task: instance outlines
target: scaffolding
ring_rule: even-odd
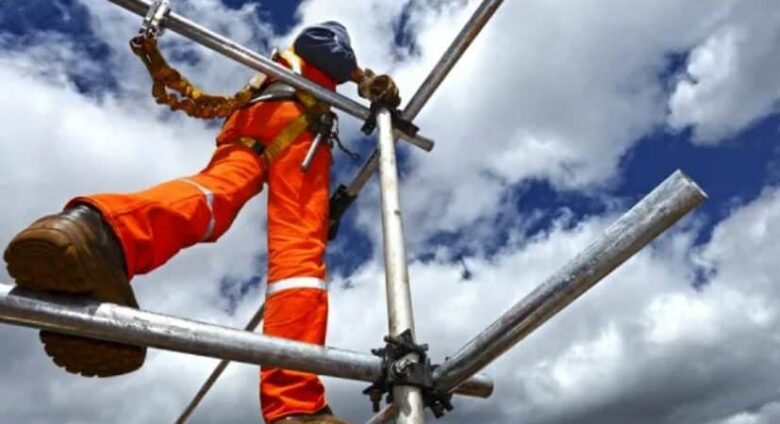
[[[266,58],[170,11],[167,0],[158,0],[151,4],[143,0],[108,0],[143,17],[145,27],[169,29],[246,66],[276,78],[362,120],[376,120],[378,147],[349,186],[341,186],[335,195],[347,199],[345,210],[377,169],[379,175],[388,318],[389,326],[384,348],[369,354],[269,337],[253,332],[262,319],[262,306],[244,330],[204,323],[82,298],[36,292],[9,286],[0,286],[0,322],[87,337],[198,355],[222,360],[176,422],[184,423],[230,361],[283,368],[372,383],[367,391],[378,413],[367,422],[376,424],[394,420],[402,424],[421,424],[425,422],[425,408],[429,407],[437,417],[452,409],[449,399],[454,394],[482,398],[489,398],[493,391],[493,380],[479,372],[571,303],[704,201],[707,195],[682,171],[676,171],[611,226],[585,249],[455,353],[436,366],[432,366],[426,354],[427,347],[416,341],[400,202],[395,147],[396,139],[401,138],[426,151],[432,150],[433,141],[408,129],[399,130],[397,123],[414,119],[501,4],[500,0],[484,0],[402,112],[379,107],[369,108],[307,80]],[[387,392],[393,401],[379,411],[380,401]]]

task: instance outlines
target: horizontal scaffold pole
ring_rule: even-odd
[[[191,40],[255,70],[264,73],[301,90],[307,91],[315,97],[361,120],[366,120],[372,115],[368,108],[346,97],[313,82],[296,74],[266,57],[197,24],[177,14],[170,12],[161,20],[161,27],[175,32]],[[152,4],[145,0],[107,0],[131,12],[143,17],[149,10]],[[413,136],[399,132],[402,138],[426,151],[432,150],[434,143],[428,138],[418,135]]]
[[[0,283],[0,322],[127,344],[149,347],[251,364],[271,366],[372,383],[382,375],[381,358],[351,351],[292,341],[222,326],[194,321],[83,298],[36,292]],[[478,376],[459,386],[455,393],[479,397],[489,397],[493,390],[492,380],[484,376]]]
[[[438,389],[445,390],[454,387],[489,364],[596,284],[684,216],[697,207],[707,198],[699,186],[679,170],[673,174],[605,231],[597,240],[518,303],[434,371],[434,380]]]

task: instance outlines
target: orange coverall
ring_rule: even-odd
[[[128,277],[149,272],[165,263],[180,250],[199,242],[214,242],[227,230],[246,201],[261,191],[264,181],[268,186],[268,281],[263,330],[264,334],[321,345],[325,342],[328,310],[324,256],[327,241],[329,184],[331,153],[326,147],[319,148],[308,171],[304,174],[299,167],[313,140],[313,135],[307,131],[300,136],[267,167],[255,151],[234,142],[240,137],[250,137],[266,145],[293,120],[301,115],[303,107],[293,100],[252,104],[229,117],[217,139],[217,148],[208,166],[197,174],[167,182],[134,194],[103,194],[73,199],[68,206],[85,203],[97,208],[116,233],[124,250]],[[268,423],[290,415],[316,412],[326,406],[324,387],[317,375],[263,366],[261,370],[260,396],[263,416]],[[300,61],[302,75],[330,89],[337,85],[321,71]]]

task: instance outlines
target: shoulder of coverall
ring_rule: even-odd
[[[338,84],[348,81],[352,72],[357,66],[357,62],[348,32],[344,26],[337,22],[330,21],[305,28],[294,41],[293,48],[297,55],[308,64],[320,70]]]

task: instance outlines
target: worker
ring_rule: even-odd
[[[206,168],[194,175],[176,179],[133,194],[105,194],[77,197],[66,204],[63,212],[38,219],[10,242],[4,253],[8,271],[18,285],[29,289],[91,296],[99,300],[138,308],[129,280],[160,267],[183,248],[202,242],[216,242],[228,229],[243,205],[260,191],[264,182],[268,187],[268,269],[263,332],[268,335],[321,345],[325,343],[328,303],[324,257],[328,228],[330,149],[319,147],[306,173],[299,168],[314,138],[311,131],[304,131],[272,155],[265,150],[307,110],[300,100],[258,101],[230,114],[216,140],[217,148]],[[346,28],[335,21],[304,28],[289,49],[273,59],[306,78],[329,89],[348,81],[356,82],[360,96],[395,107],[401,102],[393,79],[359,68]],[[326,400],[324,386],[317,375],[270,367],[262,367],[260,388],[261,412],[267,423],[344,423],[333,415]],[[43,331],[39,334],[46,352],[57,365],[72,373],[103,377],[124,374],[138,369],[144,362],[146,348]]]

